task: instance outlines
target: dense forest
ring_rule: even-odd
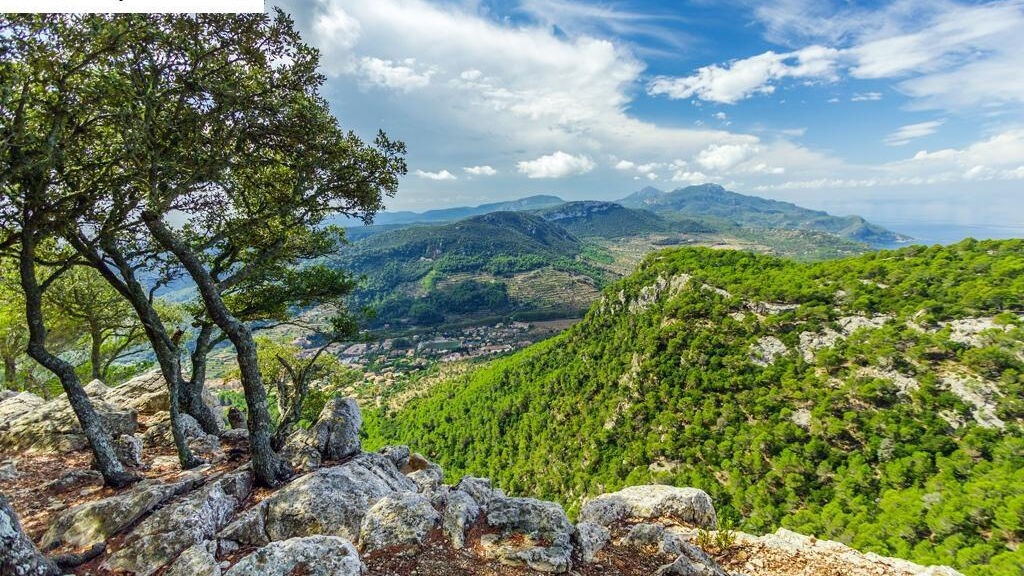
[[[373,442],[412,442],[442,463],[453,478],[465,472],[493,477],[512,492],[558,499],[575,511],[586,496],[644,482],[697,486],[711,493],[722,516],[755,533],[781,526],[919,562],[951,564],[972,576],[1018,574],[1024,567],[1024,552],[1017,547],[1024,536],[1024,351],[1024,241],[967,241],[948,247],[915,247],[808,265],[744,252],[688,248],[655,253],[631,276],[607,289],[582,322],[558,337],[437,386],[396,413],[376,414],[370,425]]]

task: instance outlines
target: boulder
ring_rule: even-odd
[[[402,469],[408,464],[410,457],[410,450],[408,446],[402,445],[396,446],[387,446],[379,450],[379,453],[391,460],[397,468]]]
[[[149,447],[173,445],[174,441],[171,427],[170,416],[169,412],[160,412],[153,417],[157,422],[151,425],[143,434],[144,445]],[[183,434],[187,440],[196,439],[205,439],[207,435],[195,418],[186,413],[180,413],[180,424]]]
[[[596,524],[588,522],[581,522],[576,527],[576,539],[580,549],[580,553],[583,561],[587,563],[593,562],[597,554],[610,542],[610,532],[606,527]]]
[[[595,523],[607,527],[611,527],[619,523],[627,523],[639,521],[667,521],[705,529],[714,529],[717,524],[717,519],[711,499],[704,491],[693,488],[682,488],[660,485],[640,485],[626,488],[618,492],[599,496],[586,503],[581,510],[579,521]]]
[[[490,479],[468,476],[463,476],[458,483],[454,486],[454,490],[462,491],[468,494],[475,500],[482,510],[486,510],[488,505],[493,499],[505,497],[504,491],[496,488],[493,488]]]
[[[108,388],[101,397],[108,402],[124,408],[129,408],[144,416],[152,416],[160,412],[170,410],[166,385],[160,370],[152,370],[133,378],[113,388]],[[89,396],[96,396],[91,392]]]
[[[619,540],[619,544],[634,547],[656,547],[661,554],[677,555],[682,552],[682,544],[686,542],[681,536],[667,529],[664,525],[651,523],[641,523],[631,526],[628,532]]]
[[[511,565],[525,565],[534,570],[545,572],[567,572],[571,566],[574,529],[561,506],[555,503],[526,498],[516,498],[498,497],[489,502],[486,518],[488,527],[494,531],[481,537],[480,542],[486,556]]]
[[[59,477],[49,482],[43,486],[43,490],[55,493],[60,493],[75,488],[89,486],[102,487],[105,482],[103,476],[98,470],[90,469],[86,470],[82,469],[73,469],[63,474]]]
[[[447,494],[442,520],[442,530],[457,550],[465,546],[466,531],[474,524],[480,515],[481,509],[474,498],[466,492],[459,490],[453,490]]]
[[[45,453],[50,452],[60,453],[84,449],[89,445],[76,416],[64,394],[41,404],[34,395],[23,393],[4,402],[0,412],[7,412],[16,416],[9,418],[0,415],[0,453],[14,453],[24,451]],[[93,399],[93,407],[113,437],[134,433],[138,426],[136,413],[132,410],[125,410],[101,400]]]
[[[441,486],[443,481],[443,472],[440,466],[436,465],[432,468],[417,470],[406,475],[416,483],[419,492],[424,493],[431,493],[438,490]]]
[[[247,429],[246,415],[236,406],[230,406],[227,412],[227,417],[230,429],[234,430]]]
[[[439,522],[440,516],[427,499],[421,494],[407,492],[388,496],[381,499],[368,510],[361,523],[359,543],[361,550],[365,552],[387,549],[405,548],[407,553],[414,551],[414,547],[422,543],[430,532]]]
[[[332,398],[325,406],[319,415],[317,423],[311,428],[316,435],[320,452],[325,460],[340,460],[358,454],[362,448],[359,433],[362,423],[362,419],[359,407],[355,400],[351,398]]]
[[[0,463],[0,482],[15,480],[18,476],[18,471],[14,460],[9,460],[4,462]]]
[[[114,447],[115,453],[119,461],[124,465],[128,467],[141,467],[143,463],[142,457],[143,443],[141,439],[133,435],[121,435],[114,440]]]
[[[300,574],[306,576],[360,576],[363,570],[363,566],[355,549],[350,542],[340,537],[317,535],[307,537],[295,538],[272,543],[246,556],[224,573],[224,576],[290,576]]]
[[[40,541],[40,546],[46,551],[65,544],[80,548],[87,548],[103,542],[132,525],[146,514],[172,497],[190,491],[203,480],[202,474],[190,473],[175,483],[166,483],[155,481],[145,481],[120,494],[99,500],[81,504],[63,512],[52,522]]]
[[[401,492],[415,492],[417,487],[410,479],[400,473],[390,460],[378,454],[362,454],[342,465],[320,469],[299,478],[242,514],[218,535],[219,540],[233,542],[243,546],[261,546],[273,541],[318,534],[339,536],[353,542],[358,539],[363,518],[371,507],[384,497]]]
[[[166,506],[142,522],[129,536],[121,548],[109,556],[101,566],[102,570],[127,572],[136,576],[150,576],[189,547],[213,537],[218,530],[224,526],[251,489],[253,480],[251,471],[246,467],[228,474],[196,491],[179,501]]]
[[[286,441],[283,453],[293,467],[300,470],[311,471],[320,467],[325,460],[339,461],[359,454],[361,450],[361,440],[358,434],[362,423],[360,410],[354,399],[336,397],[327,402],[314,425],[307,430],[299,429],[292,433]]]
[[[0,431],[21,416],[31,411],[40,407],[46,403],[44,399],[32,393],[25,391],[6,398],[0,401]]]
[[[204,541],[190,547],[180,554],[164,574],[164,576],[221,576],[222,572],[220,564],[216,558],[216,543],[212,541]]]
[[[688,543],[683,543],[681,551],[677,559],[670,564],[661,567],[655,572],[655,576],[730,576],[712,558],[695,545]]]

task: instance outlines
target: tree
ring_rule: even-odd
[[[111,364],[135,351],[137,347],[147,341],[144,328],[126,300],[104,280],[95,269],[83,266],[76,266],[63,275],[60,281],[55,282],[48,295],[57,312],[70,319],[76,320],[84,327],[89,343],[89,358],[92,378],[106,381]]]
[[[103,124],[86,102],[103,80],[88,64],[104,59],[118,43],[118,31],[111,29],[102,33],[70,26],[59,16],[19,16],[0,19],[0,194],[0,247],[17,262],[18,275],[23,294],[28,335],[27,354],[57,376],[91,446],[98,467],[108,485],[121,486],[135,480],[117,459],[110,436],[87,396],[73,366],[48,348],[43,296],[48,288],[76,263],[77,258],[59,246],[49,246],[57,225],[82,210],[75,196],[54,191],[54,183],[67,168],[63,154],[92,139]],[[69,54],[62,54],[53,43],[53,36],[42,33],[43,28],[60,35],[62,41],[77,48]],[[50,268],[41,275],[37,266],[44,261]]]
[[[119,58],[104,70],[107,82],[101,107],[116,128],[105,134],[103,149],[73,159],[84,170],[67,173],[61,185],[80,194],[87,212],[64,231],[64,238],[122,294],[140,315],[169,384],[174,411],[181,380],[176,343],[161,328],[137,271],[162,266],[182,268],[195,284],[203,310],[201,323],[213,324],[235,347],[249,411],[250,447],[257,482],[273,486],[290,473],[270,444],[271,425],[251,327],[226,300],[234,287],[262,279],[272,283],[281,269],[296,265],[322,248],[334,232],[321,226],[330,215],[341,214],[369,220],[381,206],[382,197],[397,190],[398,176],[405,172],[404,146],[379,134],[372,147],[342,130],[317,92],[323,79],[317,72],[317,51],[302,44],[289,19],[279,12],[272,18],[266,15],[95,17],[91,26],[129,29]],[[200,327],[199,341],[213,342],[218,337]],[[185,223],[168,223],[171,214]]]

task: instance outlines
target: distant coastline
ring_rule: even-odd
[[[875,216],[871,221],[894,231],[914,238],[909,244],[953,244],[966,238],[983,239],[997,239],[1024,238],[1024,226],[968,224],[960,224],[948,222],[932,222],[907,219],[890,219],[882,218]],[[893,246],[895,247],[906,245],[906,243]]]

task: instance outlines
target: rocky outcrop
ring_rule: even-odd
[[[358,555],[352,544],[343,538],[319,535],[301,538],[295,538],[270,544],[246,556],[224,573],[224,576],[291,576],[299,574],[310,576],[360,576],[363,567]]]
[[[171,482],[148,480],[117,494],[76,506],[58,515],[40,541],[45,548],[107,550],[97,566],[105,573],[177,576],[354,576],[366,573],[409,574],[580,573],[619,576],[723,576],[740,571],[751,576],[778,576],[795,572],[761,570],[777,560],[795,565],[814,557],[817,563],[800,574],[839,573],[855,576],[958,576],[949,569],[927,569],[908,563],[857,553],[843,546],[781,531],[766,537],[736,536],[743,552],[712,556],[698,546],[700,530],[712,530],[717,524],[712,500],[702,490],[659,485],[635,486],[585,502],[575,527],[559,504],[528,498],[508,497],[487,479],[465,476],[454,486],[444,485],[442,468],[404,446],[390,446],[376,453],[354,453],[333,464],[298,477],[276,491],[250,494],[253,480],[247,465],[225,473],[206,466]],[[348,403],[334,403],[322,415],[325,442],[321,456],[348,453],[359,428],[338,428],[359,422]],[[29,571],[11,573],[49,576],[50,572],[31,572],[41,559],[0,508],[0,564],[15,556]],[[837,558],[855,567],[855,571],[819,571],[816,566],[834,566]],[[858,572],[861,566],[886,568],[880,572]],[[94,393],[105,393],[97,384],[89,386]],[[748,564],[719,566],[719,561]]]
[[[320,467],[324,461],[339,461],[353,456],[361,452],[361,440],[358,434],[362,424],[361,412],[354,399],[348,398],[336,398],[327,402],[314,425],[306,430],[301,429],[294,432],[288,439],[283,451],[293,467],[302,470],[314,470]]]
[[[574,529],[561,506],[557,504],[529,498],[517,498],[499,497],[489,503],[486,518],[487,527],[495,531],[481,536],[480,543],[486,555],[508,564],[523,564],[536,571],[561,573],[569,571],[573,549],[572,541]]]
[[[711,499],[704,491],[693,488],[682,488],[660,485],[631,486],[615,493],[602,495],[589,501],[583,506],[579,518],[581,522],[589,522],[607,527],[622,523],[659,520],[702,528],[713,528],[717,523],[717,518]]]
[[[99,500],[81,504],[62,513],[53,521],[40,541],[40,545],[45,551],[65,544],[80,548],[87,548],[104,542],[133,524],[156,507],[173,497],[191,490],[204,479],[200,473],[190,473],[177,482],[167,483],[156,481],[146,481],[123,493]]]
[[[101,567],[106,570],[126,572],[138,576],[149,576],[176,557],[187,548],[210,538],[227,523],[239,505],[247,496],[252,486],[252,473],[247,469],[243,469],[211,482],[182,499],[163,508],[145,520],[131,533],[124,546],[107,558]]]
[[[78,419],[64,395],[45,402],[36,402],[29,393],[22,393],[0,404],[0,414],[8,413],[15,416],[8,418],[0,417],[0,453],[35,452],[68,452],[84,449],[88,442],[80,426]],[[138,429],[137,414],[133,411],[94,398],[93,407],[113,437],[132,434]]]
[[[417,485],[398,471],[391,460],[379,454],[362,454],[342,465],[321,469],[297,479],[242,515],[228,526],[218,537],[238,545],[257,546],[280,540],[317,534],[339,536],[352,541],[358,540],[362,521],[368,510],[384,497],[402,492],[417,492]]]
[[[413,547],[423,542],[429,533],[440,522],[440,515],[432,506],[429,500],[421,494],[413,493],[402,493],[397,495],[384,497],[368,510],[362,521],[359,540],[361,549],[365,552],[387,549],[404,549],[405,554],[413,552]]]

